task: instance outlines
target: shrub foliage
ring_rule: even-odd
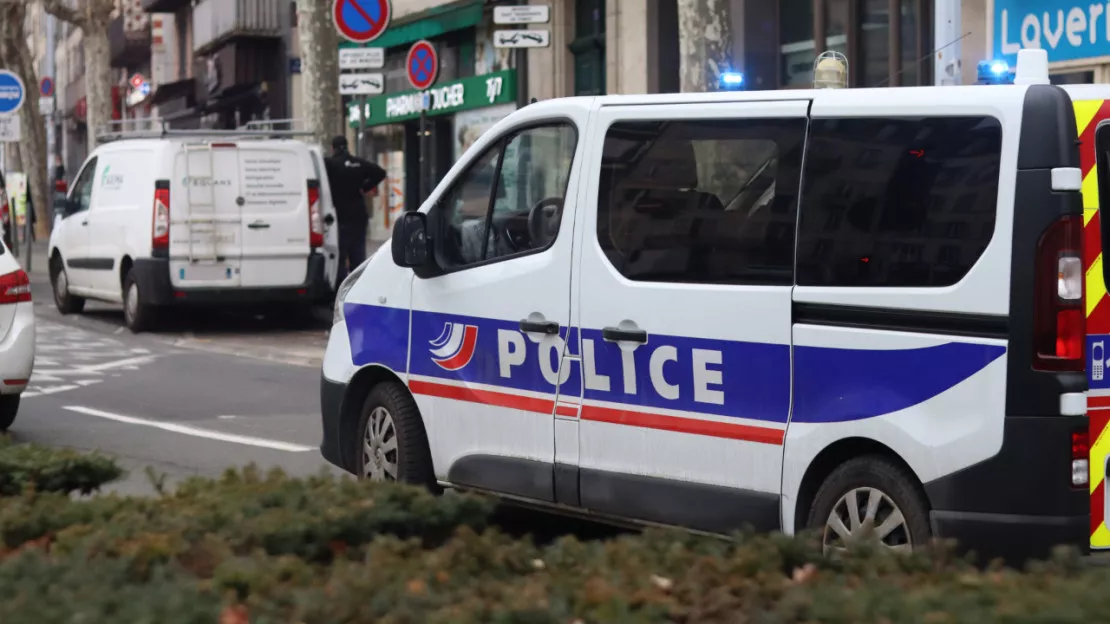
[[[70,623],[145,622],[172,624],[350,623],[425,624],[453,623],[566,624],[581,622],[772,623],[787,622],[880,623],[1085,622],[1110,621],[1110,569],[1087,565],[1069,550],[1025,570],[973,567],[940,545],[910,558],[863,550],[841,558],[824,558],[817,543],[808,537],[738,535],[731,541],[660,530],[586,542],[567,536],[544,546],[490,529],[491,502],[467,495],[436,496],[401,485],[375,485],[325,476],[301,480],[249,470],[226,473],[220,480],[189,480],[172,493],[153,498],[106,496],[76,499],[67,494],[101,484],[105,475],[119,474],[111,461],[31,448],[14,452],[11,445],[0,448],[0,482],[9,485],[0,501],[0,622]]]

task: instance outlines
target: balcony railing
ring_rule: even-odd
[[[202,0],[194,9],[193,15],[194,29],[194,49],[199,54],[206,54],[227,41],[239,37],[279,38],[282,36],[280,8],[282,3],[271,0]]]
[[[124,18],[120,16],[110,22],[108,32],[111,65],[115,67],[135,67],[143,64],[150,53],[151,45],[151,33],[149,25],[140,30],[128,31],[124,29]]]

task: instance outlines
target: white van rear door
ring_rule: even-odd
[[[240,285],[240,272],[242,252],[239,159],[239,149],[235,143],[184,143],[175,155],[174,176],[171,180],[170,207],[171,223],[170,234],[171,280],[174,286],[189,288],[232,287]]]
[[[312,157],[315,177],[320,184],[325,233],[323,250],[325,255],[325,276],[333,292],[338,286],[336,282],[339,264],[338,227],[337,217],[331,195],[329,181],[327,177],[321,150],[318,146],[311,146],[310,151]]]
[[[308,180],[312,177],[310,157],[304,144],[291,141],[273,142],[240,143],[239,161],[242,190],[242,267],[241,284],[245,287],[290,287],[305,283],[310,249],[309,231]]]

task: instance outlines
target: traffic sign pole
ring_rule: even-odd
[[[421,110],[419,128],[419,174],[419,185],[420,204],[426,199],[429,193],[429,171],[427,113],[427,109],[430,104],[431,95],[426,91],[435,84],[438,74],[439,66],[438,55],[433,45],[428,40],[421,40],[413,44],[406,57],[406,73],[410,84],[422,94]]]

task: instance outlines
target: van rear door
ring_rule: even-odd
[[[1089,485],[1091,493],[1091,550],[1110,550],[1110,529],[1107,525],[1107,503],[1105,493],[1105,474],[1110,452],[1110,378],[1106,369],[1110,361],[1105,350],[1110,343],[1110,299],[1107,295],[1106,260],[1103,255],[1104,241],[1110,233],[1110,225],[1100,214],[1100,205],[1109,197],[1110,185],[1110,93],[1110,89],[1102,96],[1109,99],[1078,100],[1074,102],[1081,145],[1081,170],[1083,177],[1082,191],[1084,207],[1084,268],[1086,272],[1087,355],[1089,438]]]
[[[175,287],[188,288],[239,287],[242,251],[239,162],[240,156],[236,143],[202,142],[182,143],[175,157],[173,178],[170,182],[170,235],[171,281]]]
[[[254,288],[285,287],[301,285],[306,281],[308,257],[310,252],[310,226],[308,196],[311,162],[305,144],[294,141],[256,141],[240,143],[239,158],[242,193],[242,286]]]

